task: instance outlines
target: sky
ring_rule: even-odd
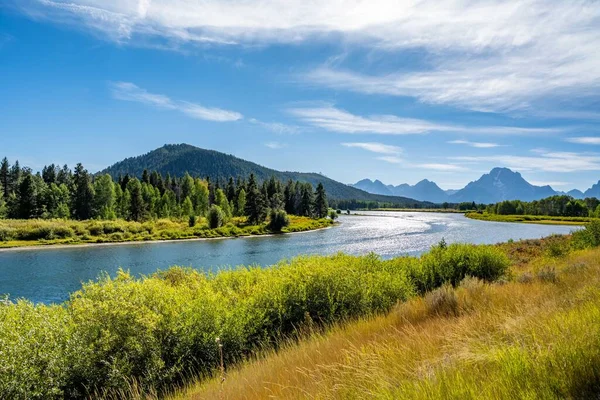
[[[387,184],[415,183],[423,179],[433,180],[444,189],[458,189],[497,166],[518,170],[530,183],[552,186],[555,190],[587,189],[600,178],[600,1],[525,1],[313,0],[0,0],[0,155],[37,169],[49,163],[82,163],[91,171],[98,171],[126,157],[140,155],[168,143],[185,143],[230,154],[276,169],[319,173],[348,184],[364,178],[378,179]]]

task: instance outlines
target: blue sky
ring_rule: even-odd
[[[556,190],[586,189],[600,179],[600,2],[520,1],[451,2],[374,0],[370,1],[162,0],[3,0],[0,5],[0,153],[35,169],[52,162],[73,164],[80,161],[94,172],[126,157],[142,154],[166,143],[185,143],[229,153],[275,169],[319,172],[347,184],[368,177],[392,184],[413,183],[428,177],[445,189],[459,188],[497,165],[520,171],[531,183],[552,185]]]

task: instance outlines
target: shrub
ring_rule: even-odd
[[[211,229],[215,229],[220,227],[224,224],[223,223],[225,216],[222,210],[219,206],[213,204],[209,209],[207,218],[208,220],[208,224]]]
[[[15,234],[15,229],[10,227],[4,227],[0,226],[0,241],[8,241],[13,239]]]
[[[270,221],[268,226],[270,230],[276,232],[280,232],[285,227],[289,226],[290,222],[289,218],[287,214],[284,210],[279,209],[277,210],[273,209],[270,213]]]
[[[600,220],[593,220],[585,225],[585,228],[574,232],[572,235],[572,242],[573,246],[577,249],[582,249],[600,246]]]
[[[338,218],[338,214],[335,210],[331,210],[329,213],[329,216],[332,221],[333,221]]]
[[[445,283],[445,285],[426,295],[425,300],[428,312],[432,315],[445,316],[457,316],[459,313],[459,303],[455,291],[451,285]]]
[[[558,279],[557,273],[553,267],[544,267],[537,272],[537,277],[540,281],[545,282],[552,283],[556,283]]]
[[[477,277],[486,281],[493,281],[499,278],[507,272],[510,263],[506,255],[501,250],[491,246],[463,244],[454,244],[448,245],[444,243],[433,247],[430,252],[423,255],[419,266],[411,269],[410,274],[421,294],[440,286],[447,281],[454,286],[467,276]]]
[[[197,217],[194,215],[190,215],[188,221],[188,226],[191,227],[195,227],[197,221]]]

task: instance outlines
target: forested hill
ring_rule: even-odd
[[[176,145],[167,145],[140,156],[128,158],[111,166],[101,173],[109,173],[115,180],[120,175],[130,174],[140,177],[145,169],[149,171],[156,171],[164,175],[168,173],[172,176],[181,176],[188,172],[191,176],[202,177],[209,177],[214,180],[218,179],[225,180],[231,177],[248,177],[252,172],[260,182],[273,176],[284,181],[289,179],[309,182],[315,187],[321,182],[324,186],[328,196],[333,199],[373,201],[401,204],[412,207],[417,206],[428,206],[426,203],[403,197],[377,195],[368,193],[331,179],[316,173],[284,172],[271,169],[230,155],[185,144]]]

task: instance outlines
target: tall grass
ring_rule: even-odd
[[[90,393],[100,392],[110,395],[133,385],[142,393],[157,393],[178,383],[189,374],[209,376],[219,367],[220,359],[215,339],[220,337],[226,365],[233,365],[260,351],[277,347],[288,339],[301,337],[306,330],[313,332],[335,323],[386,312],[396,304],[438,286],[460,282],[467,274],[490,281],[504,274],[508,267],[508,258],[495,247],[453,244],[449,246],[439,246],[419,259],[404,257],[385,261],[372,254],[360,257],[344,255],[301,257],[282,262],[270,268],[244,267],[208,276],[192,269],[172,268],[141,279],[136,279],[121,271],[116,278],[104,277],[98,281],[87,283],[64,304],[51,306],[35,305],[23,300],[0,305],[0,332],[10,332],[0,338],[0,398],[79,398]]]
[[[456,287],[446,286],[397,306],[388,314],[337,326],[324,334],[318,333],[298,344],[292,343],[276,352],[266,352],[263,357],[246,362],[242,367],[231,370],[224,385],[216,381],[202,382],[172,397],[179,399],[210,399],[217,398],[238,399],[291,398],[346,399],[511,399],[597,398],[600,386],[600,250],[595,249],[572,253],[560,258],[543,256],[514,272],[530,272],[531,280],[521,283],[516,280],[499,284],[491,284],[472,278],[465,279]],[[549,280],[531,273],[541,264],[556,267],[557,280]]]

